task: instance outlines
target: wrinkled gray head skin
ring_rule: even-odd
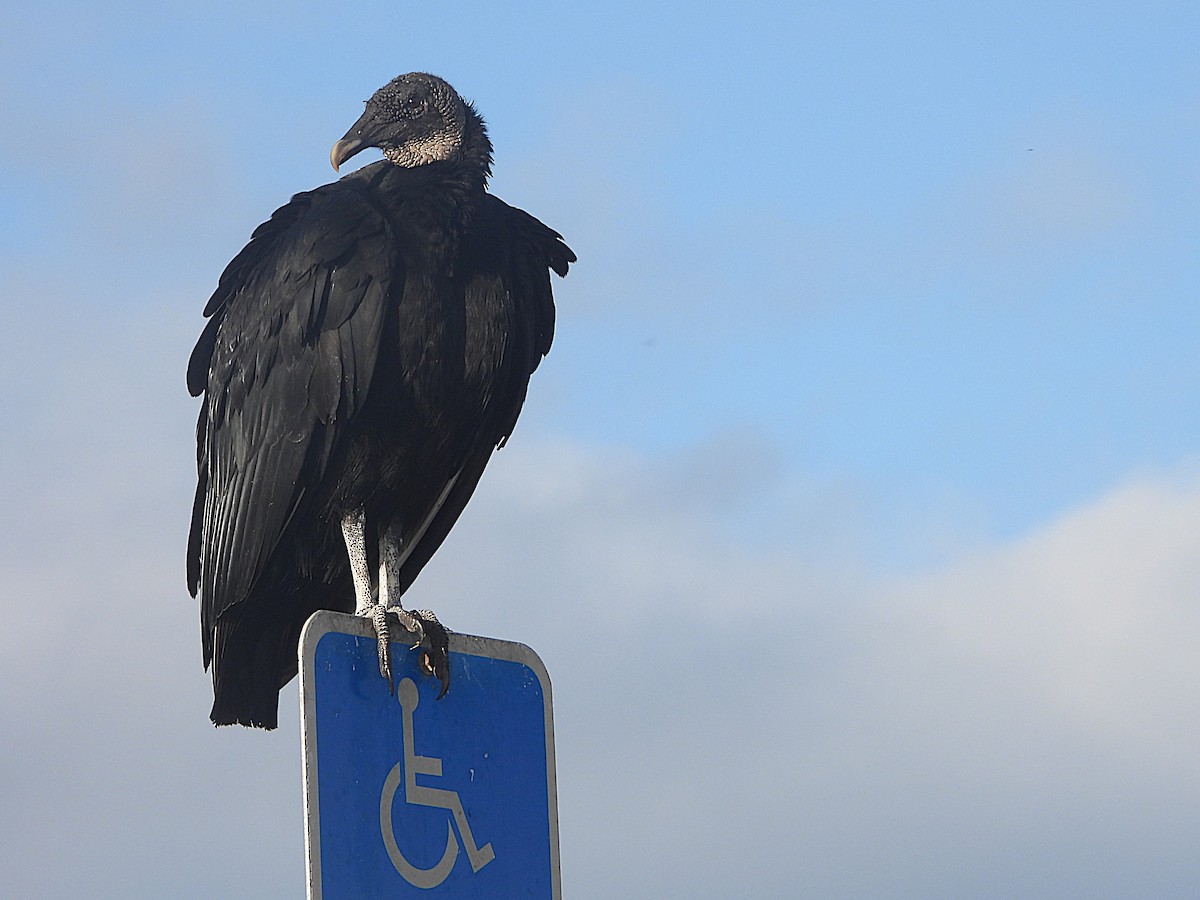
[[[469,114],[467,105],[450,85],[439,77],[425,73],[409,73],[395,78],[381,88],[367,101],[365,112],[331,151],[331,162],[335,170],[354,154],[367,147],[378,147],[393,164],[406,168],[459,159],[462,154]]]

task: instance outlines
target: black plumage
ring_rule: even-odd
[[[297,640],[303,623],[316,609],[356,610],[382,599],[383,572],[365,588],[351,577],[356,540],[371,572],[387,566],[403,592],[437,549],[464,508],[493,450],[507,439],[521,410],[530,376],[550,347],[555,319],[549,271],[564,275],[575,256],[554,230],[486,192],[492,151],[483,121],[442,79],[414,72],[383,86],[330,156],[335,167],[366,146],[380,147],[386,158],[324,186],[297,195],[261,226],[226,269],[204,312],[209,318],[190,359],[187,377],[190,393],[203,396],[198,425],[198,480],[188,548],[188,585],[200,602],[204,663],[212,668],[215,723],[275,727],[279,689],[297,673]]]

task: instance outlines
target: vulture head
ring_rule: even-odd
[[[330,159],[335,171],[348,159],[367,147],[379,148],[390,162],[400,167],[411,168],[438,162],[481,162],[485,171],[489,167],[491,150],[482,119],[471,105],[463,100],[447,82],[436,76],[424,73],[410,73],[397,77],[382,87],[368,100],[363,114],[331,151]]]

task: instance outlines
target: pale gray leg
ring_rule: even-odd
[[[378,639],[378,656],[380,673],[387,680],[390,692],[395,690],[391,671],[389,649],[389,629],[386,606],[373,600],[370,573],[365,550],[365,511],[360,509],[349,514],[342,519],[341,526],[348,554],[356,601],[355,614],[371,619]]]
[[[392,614],[396,615],[402,625],[417,637],[412,648],[419,646],[424,636],[424,631],[421,621],[403,608],[400,599],[402,592],[400,578],[403,557],[402,548],[401,529],[394,521],[380,537],[379,552],[380,565],[379,570],[379,604]]]
[[[379,570],[379,602],[386,606],[400,606],[401,587],[400,582],[400,574],[402,561],[400,529],[394,522],[381,537],[379,548],[380,565]]]
[[[360,509],[344,517],[341,522],[342,533],[347,547],[356,600],[355,615],[370,616],[370,608],[374,606],[369,568],[365,550],[365,511]]]
[[[405,611],[400,604],[401,588],[400,578],[403,558],[403,546],[400,527],[394,522],[380,538],[379,603],[386,607],[388,612],[396,616],[404,627],[416,637],[410,649],[416,649],[430,636],[430,649],[421,655],[421,667],[428,674],[436,674],[443,683],[442,696],[448,683],[448,653],[446,631],[431,610]]]
[[[380,561],[378,585],[378,603],[372,595],[372,585],[365,547],[365,510],[358,510],[343,517],[341,526],[348,554],[356,601],[355,614],[371,619],[378,639],[378,653],[380,674],[388,681],[389,691],[394,691],[394,683],[391,671],[389,646],[390,642],[389,612],[397,617],[401,625],[416,636],[414,648],[419,645],[424,637],[424,629],[420,619],[403,609],[399,601],[401,593],[400,574],[402,561],[400,529],[393,523],[380,538]]]

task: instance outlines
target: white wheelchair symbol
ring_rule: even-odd
[[[380,802],[380,823],[383,840],[392,863],[401,876],[415,887],[427,889],[440,885],[449,875],[460,851],[452,823],[447,823],[448,830],[446,848],[440,861],[431,868],[423,869],[414,866],[405,858],[396,841],[392,819],[393,801],[403,774],[405,803],[445,809],[451,812],[474,873],[496,857],[490,842],[481,847],[476,847],[458,792],[416,785],[416,775],[441,777],[443,760],[415,754],[413,727],[413,713],[419,702],[418,690],[411,678],[404,678],[399,683],[397,691],[403,714],[403,766],[399,762],[392,768],[384,782]]]

